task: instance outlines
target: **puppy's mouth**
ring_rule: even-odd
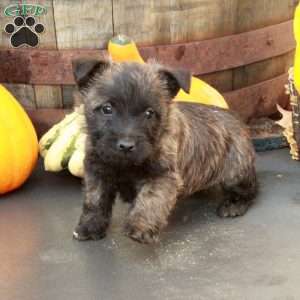
[[[107,148],[106,151],[100,151],[99,155],[104,163],[114,166],[121,167],[139,166],[143,164],[145,160],[147,160],[148,156],[141,155],[141,152],[138,151],[133,153],[127,152],[120,152],[116,150],[113,150],[107,151]]]
[[[95,146],[98,156],[102,162],[108,166],[117,167],[127,168],[131,166],[141,166],[144,162],[148,160],[151,155],[153,147],[148,141],[135,140],[134,147],[131,147],[131,144],[127,144],[123,142],[124,145],[120,147],[119,139],[110,139],[106,141],[102,140],[98,140]]]

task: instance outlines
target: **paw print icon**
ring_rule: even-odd
[[[36,47],[39,43],[39,34],[44,33],[45,29],[44,25],[40,23],[36,23],[35,17],[31,16],[24,17],[22,16],[18,16],[14,18],[13,23],[7,23],[4,29],[6,33],[11,35],[10,40],[13,47],[17,48],[23,46]]]

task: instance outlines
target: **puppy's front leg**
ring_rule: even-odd
[[[178,194],[181,187],[181,180],[178,174],[174,173],[170,173],[159,178],[147,182],[143,185],[136,198],[135,203],[129,214],[125,229],[126,234],[132,239],[142,243],[152,243],[158,241],[160,230],[167,225],[169,216],[176,203]]]
[[[97,176],[89,174],[85,179],[85,200],[83,206],[83,210],[78,224],[73,234],[74,238],[81,240],[86,240],[90,239],[97,240],[105,237],[107,229],[109,225],[111,217],[112,209],[115,197],[115,192],[113,188],[110,183],[103,183]]]

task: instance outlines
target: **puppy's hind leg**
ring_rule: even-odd
[[[247,211],[249,207],[252,203],[257,193],[258,189],[258,185],[254,166],[247,173],[247,175],[242,179],[235,180],[229,179],[225,180],[222,184],[224,195],[224,200],[218,208],[216,213],[221,217],[235,217],[244,215]]]

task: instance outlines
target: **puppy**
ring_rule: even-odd
[[[167,225],[169,216],[178,200],[182,199],[198,191],[220,184],[224,192],[224,198],[216,213],[222,217],[234,217],[244,215],[258,191],[255,168],[255,153],[246,126],[229,111],[204,105],[172,102],[181,87],[185,92],[189,92],[191,76],[189,72],[181,70],[173,70],[157,64],[113,63],[107,61],[81,60],[73,62],[74,76],[80,92],[84,98],[88,137],[87,139],[85,165],[85,199],[79,223],[74,232],[74,237],[79,240],[100,239],[104,237],[110,222],[114,202],[117,195],[124,201],[130,203],[130,208],[126,222],[125,231],[130,238],[142,243],[151,243],[157,241],[161,230]]]

